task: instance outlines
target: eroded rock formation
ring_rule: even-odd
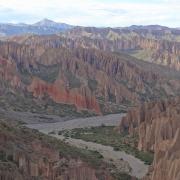
[[[61,103],[74,104],[79,111],[88,110],[97,114],[112,112],[120,112],[119,105],[122,104],[126,107],[136,105],[141,102],[169,96],[174,96],[178,94],[180,89],[179,74],[175,71],[161,67],[148,63],[143,62],[124,54],[116,54],[89,48],[83,48],[71,39],[67,39],[56,35],[50,36],[27,36],[23,41],[12,39],[17,42],[0,42],[0,53],[2,61],[9,65],[3,65],[0,67],[1,73],[1,79],[7,83],[11,82],[10,85],[14,88],[18,88],[33,94],[37,98],[42,98],[47,95],[56,103]]]
[[[4,122],[0,120],[0,176],[1,180],[35,180],[33,179],[41,180],[60,180],[58,179],[65,180],[69,179],[82,180],[86,179],[89,180],[97,180],[99,179],[110,180],[114,179],[105,170],[92,167],[89,163],[84,161],[80,159],[80,154],[73,154],[73,148],[71,149],[67,145],[57,141],[49,138],[35,131],[30,130],[23,128],[7,125],[7,120]],[[70,152],[72,153],[65,152],[68,150]]]
[[[29,91],[32,92],[35,97],[40,97],[44,95],[45,94],[49,95],[55,102],[60,103],[69,104],[73,104],[77,107],[81,109],[88,109],[92,110],[98,114],[102,113],[101,112],[99,105],[97,102],[97,101],[93,95],[88,95],[86,88],[82,89],[81,88],[81,92],[74,90],[74,92],[67,89],[64,89],[58,82],[53,84],[49,84],[39,79],[35,78],[32,81],[32,82],[28,88]]]
[[[123,118],[119,127],[119,131],[127,131],[131,134],[138,133],[139,139],[138,147],[140,150],[151,151],[155,153],[153,164],[153,169],[151,169],[151,174],[148,178],[152,180],[168,180],[170,179],[175,180],[180,179],[180,142],[180,98],[175,98],[168,100],[164,100],[157,102],[145,103],[139,108],[134,109],[129,112],[126,117]]]

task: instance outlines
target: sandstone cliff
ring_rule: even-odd
[[[44,96],[48,95],[50,99],[57,103],[75,105],[78,111],[82,111],[87,110],[93,113],[99,114],[117,112],[122,112],[122,108],[118,105],[125,105],[123,110],[130,106],[135,105],[143,101],[158,99],[179,94],[180,85],[179,74],[175,71],[154,65],[149,63],[141,62],[136,59],[124,54],[115,54],[94,49],[89,49],[80,47],[71,39],[67,39],[54,35],[50,36],[31,36],[26,38],[23,42],[18,42],[21,40],[14,40],[15,42],[0,42],[0,52],[2,65],[0,68],[2,81],[10,84],[9,88],[22,89],[29,92],[35,97],[42,100]],[[6,65],[2,64],[6,61]]]
[[[68,104],[72,104],[76,105],[77,108],[82,109],[86,109],[93,110],[96,114],[100,114],[101,112],[99,105],[97,102],[97,101],[94,96],[89,93],[91,95],[88,95],[86,88],[82,89],[81,88],[81,92],[75,91],[77,90],[72,91],[65,89],[57,83],[51,84],[49,84],[39,79],[34,78],[32,81],[31,85],[28,88],[29,91],[33,93],[34,97],[40,97],[44,95],[45,94],[49,95],[53,100],[54,102]]]
[[[156,180],[168,180],[170,179],[175,180],[180,179],[180,146],[179,141],[180,143],[180,98],[173,98],[175,99],[165,100],[158,102],[145,103],[139,108],[130,111],[127,116],[123,118],[119,127],[119,131],[127,131],[131,134],[138,133],[139,137],[138,147],[140,150],[151,151],[155,154],[153,163],[153,167],[150,171],[150,175],[149,179]]]

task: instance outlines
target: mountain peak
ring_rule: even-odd
[[[52,28],[57,28],[64,29],[68,29],[72,28],[72,26],[67,24],[63,23],[56,22],[46,18],[44,19],[43,19],[40,21],[32,25],[35,26],[45,27]]]
[[[45,18],[46,19],[43,19],[40,21],[34,24],[36,26],[53,26],[59,24],[49,19]]]

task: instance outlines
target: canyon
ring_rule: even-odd
[[[139,27],[115,28],[92,28],[90,27],[74,28],[67,32],[67,37],[71,37],[77,44],[87,48],[92,47],[94,48],[112,52],[119,52],[123,51],[136,57],[143,60],[162,65],[167,66],[174,69],[179,70],[180,66],[179,62],[180,48],[180,44],[179,39],[180,31],[177,29],[172,29],[164,27],[152,27],[152,29],[148,26],[143,27]]]
[[[26,125],[27,127],[32,129],[36,129],[43,133],[48,134],[55,138],[63,140],[63,139],[68,143],[76,147],[79,147],[85,149],[89,149],[97,151],[103,156],[104,160],[110,163],[113,163],[116,168],[121,169],[119,170],[127,173],[137,178],[141,178],[148,173],[148,165],[144,164],[144,162],[133,156],[125,152],[121,151],[116,151],[110,146],[105,146],[100,144],[73,138],[72,137],[66,138],[62,135],[59,135],[58,132],[64,130],[70,130],[82,128],[86,128],[101,127],[103,123],[103,125],[108,127],[111,126],[117,126],[119,122],[119,119],[121,119],[127,114],[112,114],[110,115],[103,116],[84,118],[74,119],[63,122],[50,123],[40,123],[36,124],[32,123]]]
[[[46,19],[33,25],[23,25],[21,29],[17,28],[18,33],[13,34],[5,29],[4,25],[0,25],[0,32],[3,28],[4,37],[0,37],[0,180],[72,180],[134,180],[138,178],[146,180],[180,180],[180,143],[180,108],[180,62],[180,30],[161,26],[133,26],[122,28],[75,27],[67,24],[55,23]],[[67,137],[57,134],[61,130],[71,130],[79,128],[103,127],[113,126],[112,134],[116,132],[130,139],[130,143],[123,139],[127,151],[111,146],[117,138],[111,140],[110,145]],[[154,155],[153,163],[146,164],[136,157],[137,153],[143,156],[146,152]],[[34,34],[23,34],[30,28]],[[16,28],[10,24],[7,28]],[[124,172],[116,170],[124,168]]]
[[[125,112],[128,108],[136,105],[141,102],[155,99],[159,99],[170,96],[175,96],[179,94],[180,84],[178,72],[162,66],[157,66],[144,62],[125,54],[116,54],[96,49],[78,47],[70,47],[73,41],[64,40],[55,35],[43,37],[39,36],[28,37],[25,42],[22,42],[18,39],[5,42],[1,42],[0,46],[1,64],[1,80],[3,84],[1,92],[5,94],[8,89],[12,89],[11,94],[16,94],[17,90],[21,91],[21,95],[26,94],[30,97],[41,100],[49,98],[56,104],[65,104],[72,105],[76,112],[90,114],[103,114],[121,112]]]
[[[138,148],[141,150],[154,152],[154,159],[152,167],[150,170],[150,173],[147,179],[157,180],[161,179],[166,180],[173,179],[171,180],[176,180],[180,178],[179,169],[180,165],[179,156],[180,155],[179,138],[180,123],[179,118],[179,108],[180,98],[175,98],[173,99],[163,100],[159,102],[154,102],[146,103],[137,108],[130,110],[126,117],[123,118],[117,130],[121,132],[126,131],[131,134],[136,133],[138,134],[139,138],[138,144]]]

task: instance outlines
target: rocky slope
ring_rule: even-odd
[[[74,40],[76,44],[80,45],[87,48],[91,47],[107,51],[111,51],[116,52],[123,51],[136,57],[140,59],[170,67],[179,71],[180,67],[179,59],[180,55],[180,30],[153,26],[141,27],[135,27],[131,26],[133,27],[116,29],[110,28],[74,28],[71,30],[66,32],[62,36],[70,38]]]
[[[66,28],[66,31],[62,33],[59,33],[59,36],[63,38],[68,39],[67,43],[72,47],[76,46],[77,47],[81,46],[82,47],[90,48],[94,48],[106,51],[115,52],[125,51],[125,52],[138,58],[138,59],[142,59],[146,61],[155,63],[170,67],[177,70],[180,70],[180,30],[178,29],[154,25],[148,26],[133,26],[122,28],[106,28],[84,27],[77,27],[71,28],[73,27]],[[54,23],[50,21],[46,23],[45,19],[45,23],[41,22],[39,24],[49,24],[48,27],[53,28]],[[49,34],[45,32],[43,33],[34,33],[37,34]]]
[[[101,161],[98,161],[98,158],[90,154],[86,154],[80,151],[76,148],[68,145],[62,142],[46,136],[35,131],[20,127],[16,125],[10,125],[8,119],[4,120],[3,121],[1,117],[0,124],[0,174],[1,180],[35,180],[33,179],[41,180],[59,180],[57,179],[65,180],[69,179],[84,180],[84,179],[91,180],[97,180],[99,179],[110,180],[114,179],[108,174],[108,170],[102,169]]]
[[[92,115],[92,113],[98,114],[114,112],[120,112],[130,106],[135,105],[142,101],[150,100],[170,96],[176,96],[179,92],[180,86],[179,73],[163,67],[150,64],[150,63],[141,62],[136,59],[124,54],[115,54],[98,50],[79,47],[72,42],[74,41],[53,35],[51,36],[32,36],[10,39],[14,42],[9,41],[0,43],[1,66],[0,67],[1,76],[0,77],[2,82],[1,89],[2,94],[5,94],[3,88],[7,91],[13,93],[20,91],[21,95],[26,94],[40,100],[50,98],[55,104],[65,104],[74,105],[77,112],[87,113],[88,109]],[[121,107],[118,105],[124,105],[125,107]]]
[[[141,150],[150,151],[154,152],[155,155],[152,169],[150,169],[150,175],[146,179],[157,180],[168,180],[170,179],[175,180],[180,179],[179,166],[180,168],[180,143],[179,145],[180,137],[180,98],[176,98],[157,102],[145,103],[139,108],[130,111],[124,119],[122,119],[121,123],[118,129],[122,132],[127,131],[131,134],[138,133],[139,139],[138,148]]]

